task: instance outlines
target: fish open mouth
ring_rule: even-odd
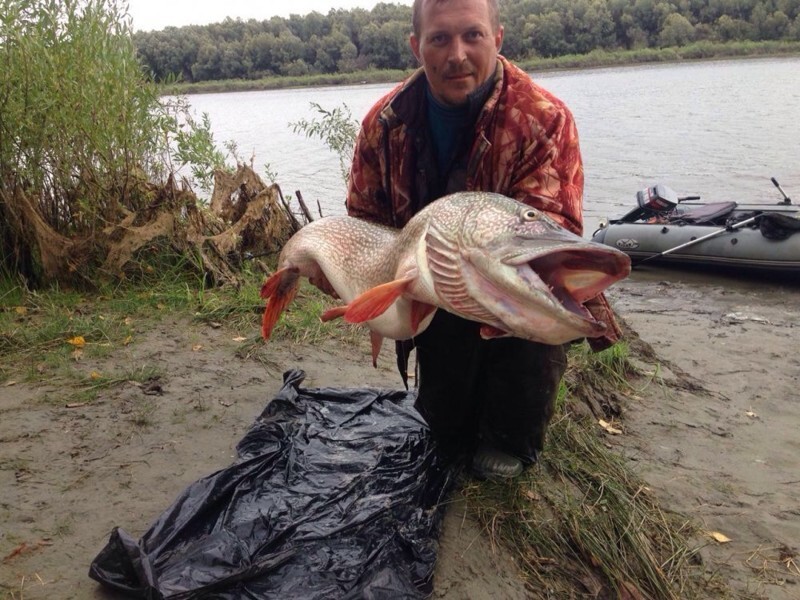
[[[588,320],[594,320],[583,304],[602,292],[612,284],[626,277],[630,271],[630,259],[622,253],[605,251],[601,249],[590,248],[558,250],[529,259],[526,263],[549,288],[553,295],[566,310]]]

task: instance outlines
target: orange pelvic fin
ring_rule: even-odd
[[[381,315],[396,301],[414,280],[414,278],[403,278],[379,285],[366,291],[349,303],[344,317],[347,322],[354,323],[360,323],[368,321]]]
[[[292,267],[287,267],[278,270],[263,283],[260,293],[262,298],[269,299],[262,318],[262,336],[265,340],[269,340],[273,329],[283,311],[294,298],[299,286],[299,269]]]
[[[379,355],[382,344],[383,338],[381,335],[373,331],[370,331],[370,339],[371,343],[372,357],[373,367],[377,368],[377,359]]]
[[[327,322],[344,316],[348,307],[346,305],[331,308],[327,310],[321,315],[320,320],[323,322]]]

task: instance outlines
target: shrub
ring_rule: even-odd
[[[43,247],[54,257],[70,248],[77,255],[93,252],[92,240],[108,223],[118,223],[125,215],[146,209],[155,200],[150,181],[165,181],[177,166],[169,160],[170,145],[182,140],[184,147],[206,148],[206,152],[188,153],[189,160],[219,163],[223,157],[192,137],[199,126],[180,118],[181,106],[161,102],[158,91],[138,63],[125,3],[120,0],[0,0],[0,253],[0,267],[9,275],[21,275],[30,282],[42,278]],[[68,245],[67,240],[82,240],[78,245]]]

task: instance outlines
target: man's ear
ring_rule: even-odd
[[[501,51],[504,34],[504,28],[501,24],[495,34],[495,43],[496,49],[498,53]]]
[[[409,40],[409,44],[413,54],[419,63],[422,64],[422,61],[420,51],[420,41],[414,33],[411,33]]]

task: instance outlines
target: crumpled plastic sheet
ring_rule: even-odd
[[[131,596],[150,599],[197,598],[242,599],[425,598],[431,591],[445,496],[454,477],[438,457],[426,424],[413,407],[413,392],[366,389],[300,388],[305,375],[300,369],[284,373],[284,386],[237,446],[237,460],[228,467],[191,484],[138,541],[119,528],[114,529],[108,543],[91,564],[89,577]]]

